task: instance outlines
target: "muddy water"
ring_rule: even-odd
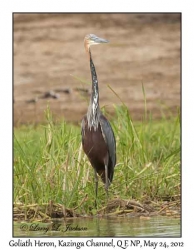
[[[14,236],[28,236],[39,237],[43,236],[58,237],[67,237],[71,236],[76,237],[101,237],[106,236],[113,237],[117,236],[146,237],[180,237],[181,233],[180,228],[180,218],[173,218],[165,217],[159,216],[161,217],[139,218],[92,218],[72,219],[64,221],[54,221],[51,223],[41,223],[37,222],[33,223],[29,223],[23,222],[14,224]]]

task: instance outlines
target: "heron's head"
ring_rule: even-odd
[[[89,34],[85,36],[84,43],[86,50],[88,51],[91,45],[95,45],[103,43],[108,43],[109,41],[102,38],[100,38],[93,34]]]

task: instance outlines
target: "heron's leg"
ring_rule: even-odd
[[[97,199],[98,185],[98,179],[97,172],[94,168],[95,185],[95,195],[96,193],[95,202],[95,206],[97,210]]]
[[[108,165],[109,157],[108,152],[104,160],[105,170],[105,188],[106,194],[107,202],[108,204],[108,189],[109,185],[108,172]]]
[[[105,165],[105,188],[107,199],[107,203],[108,201],[108,189],[109,185],[108,174],[108,167],[109,166]]]

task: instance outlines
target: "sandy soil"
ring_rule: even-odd
[[[109,44],[92,47],[93,58],[99,81],[101,107],[105,105],[109,113],[113,114],[113,105],[122,103],[108,87],[109,84],[127,105],[134,119],[141,119],[144,112],[144,99],[142,89],[143,82],[147,99],[147,109],[152,112],[154,118],[161,117],[161,108],[168,115],[177,113],[177,109],[180,105],[180,14],[174,14],[14,14],[14,124],[41,122],[45,120],[44,110],[49,102],[53,114],[56,119],[63,117],[68,121],[79,122],[87,110],[87,99],[89,98],[91,85],[81,82],[78,78],[86,82],[91,82],[89,64],[83,45],[83,40],[86,34],[92,33],[109,40]],[[48,91],[54,91],[58,98],[49,97]]]

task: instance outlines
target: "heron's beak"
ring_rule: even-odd
[[[84,42],[86,50],[88,50],[91,45],[97,45],[103,43],[108,43],[109,41],[103,38],[97,37],[97,36],[93,34],[88,34],[90,35],[86,35],[85,40],[85,44]]]
[[[109,41],[105,39],[97,37],[96,37],[94,41],[95,44],[106,43],[110,42]]]

